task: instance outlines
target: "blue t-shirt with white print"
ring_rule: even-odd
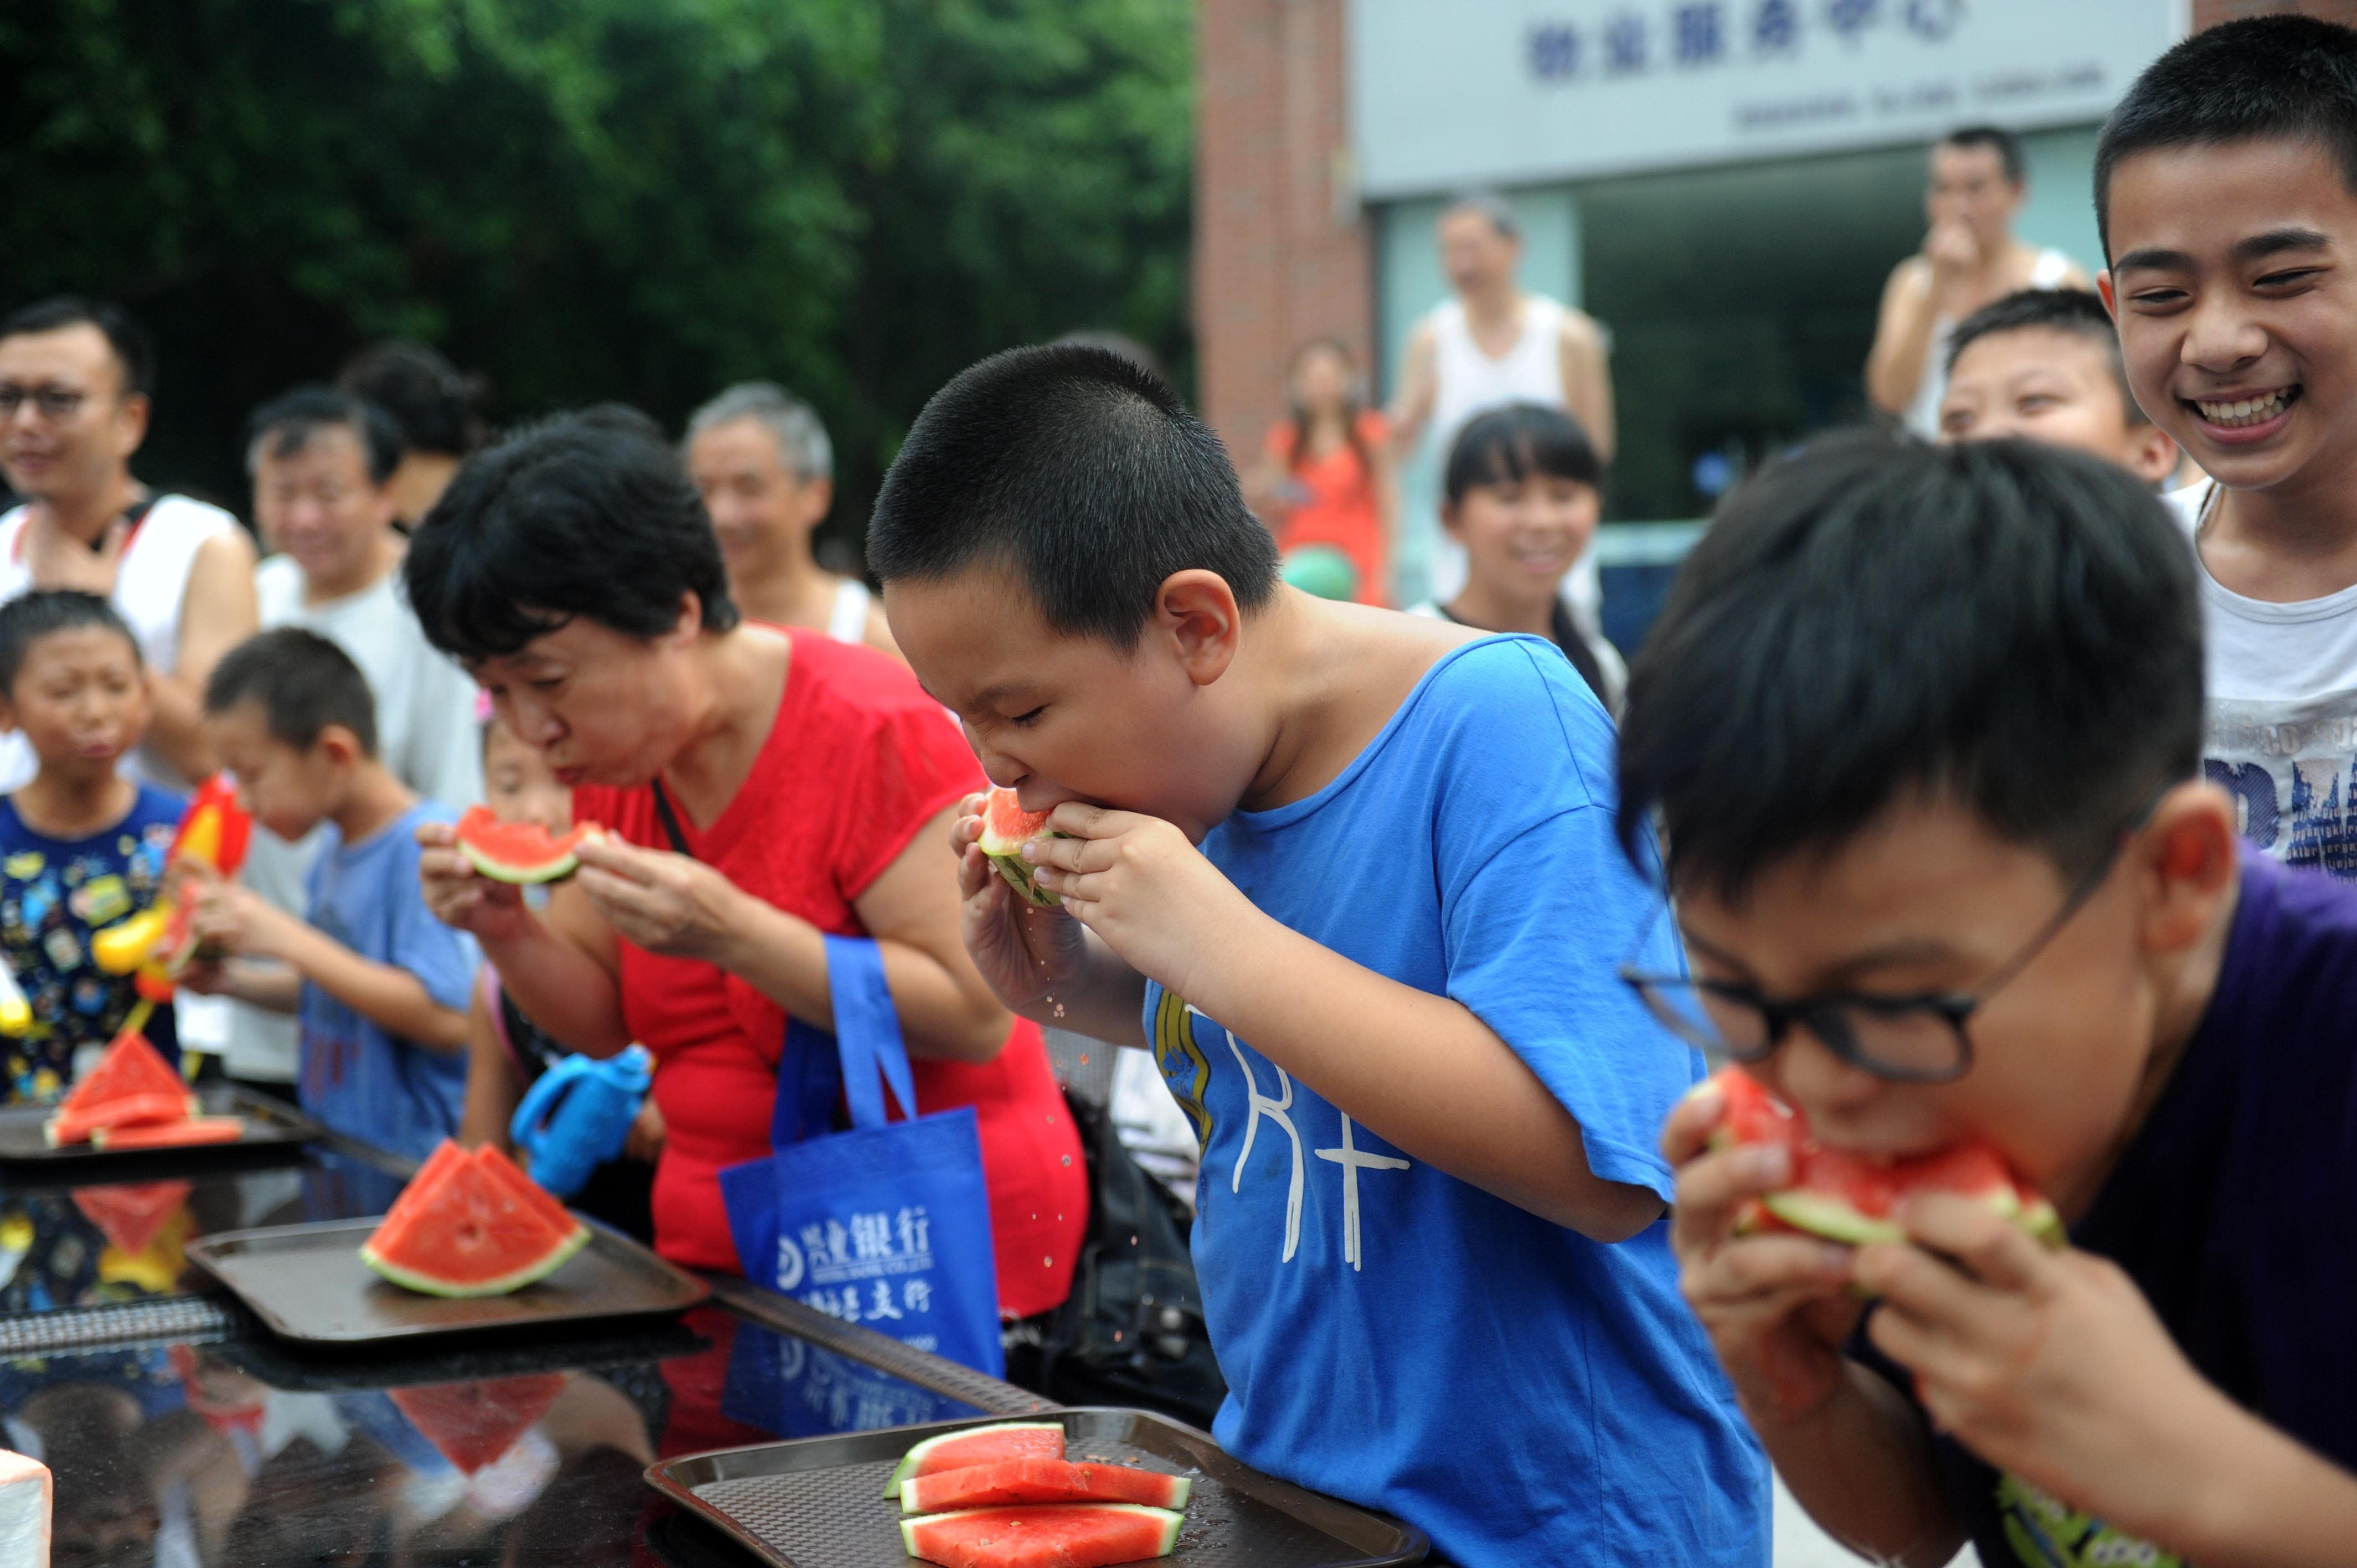
[[[1757,1568],[1768,1561],[1768,1471],[1699,1327],[1678,1294],[1664,1221],[1617,1246],[1596,1243],[1405,1155],[1176,995],[1149,984],[1145,1024],[1158,1064],[1205,1144],[1193,1245],[1213,1345],[1231,1390],[1213,1431],[1224,1448],[1265,1471],[1411,1520],[1459,1568],[1561,1563]],[[1383,731],[1337,779],[1308,800],[1226,820],[1202,843],[1205,854],[1266,915],[1380,974],[1463,1004],[1510,1045],[1580,1125],[1593,1172],[1670,1197],[1674,1176],[1655,1150],[1663,1117],[1702,1072],[1700,1058],[1655,1023],[1615,973],[1624,958],[1658,970],[1681,962],[1657,894],[1628,863],[1614,838],[1614,738],[1609,716],[1555,648],[1533,637],[1496,637],[1455,649],[1430,670]]]
[[[305,1109],[327,1126],[387,1150],[422,1158],[458,1128],[467,1073],[465,1052],[436,1052],[397,1037],[308,981],[302,986],[300,1099]],[[332,838],[313,866],[309,881],[310,921],[333,940],[361,957],[414,973],[436,1003],[465,1013],[479,957],[472,938],[443,925],[428,911],[423,897],[415,830],[421,822],[453,822],[456,815],[436,803],[423,800],[385,828],[355,845]]]

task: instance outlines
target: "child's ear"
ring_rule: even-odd
[[[19,727],[16,718],[13,702],[4,695],[0,695],[0,734],[14,732]]]
[[[1148,634],[1166,638],[1189,678],[1197,686],[1209,686],[1226,672],[1241,643],[1242,612],[1228,584],[1219,574],[1199,567],[1172,574],[1157,591]]]
[[[2212,930],[2238,889],[2240,853],[2233,802],[2220,787],[2204,780],[2181,783],[2166,793],[2143,832],[2138,857],[2147,895],[2140,935],[2147,951],[2177,953],[2194,945]]]
[[[2176,471],[2179,464],[2180,451],[2173,439],[2157,424],[2148,422],[2131,428],[2126,451],[2128,467],[2140,478],[2157,488],[2166,483]]]
[[[365,754],[354,731],[344,725],[330,724],[322,727],[313,746],[314,752],[324,757],[331,765],[340,769],[354,766]]]

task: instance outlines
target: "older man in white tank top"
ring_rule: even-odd
[[[125,764],[135,775],[167,789],[183,790],[215,767],[202,727],[203,687],[220,657],[257,628],[253,545],[235,520],[221,509],[178,495],[151,496],[127,467],[146,432],[152,355],[143,331],[115,306],[55,299],[20,311],[0,326],[0,467],[28,501],[0,516],[0,601],[37,588],[76,588],[109,598],[132,628],[151,674],[154,715],[146,740]],[[0,736],[0,793],[28,782],[36,764],[21,735]]]
[[[1509,207],[1498,197],[1480,193],[1459,199],[1441,213],[1436,231],[1455,295],[1420,322],[1407,342],[1397,394],[1389,413],[1395,452],[1405,462],[1430,429],[1442,464],[1458,432],[1474,414],[1513,402],[1535,402],[1564,408],[1580,421],[1600,457],[1609,463],[1616,445],[1615,415],[1605,334],[1586,313],[1519,286],[1522,231]],[[1566,578],[1565,594],[1586,631],[1596,631],[1601,596],[1592,549]],[[1462,585],[1462,552],[1438,539],[1430,565],[1430,590],[1444,600]]]

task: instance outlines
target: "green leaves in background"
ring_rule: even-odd
[[[295,380],[324,376],[361,342],[393,334],[424,337],[490,381],[496,419],[614,397],[672,423],[727,381],[766,375],[810,395],[836,432],[844,493],[833,527],[855,537],[877,477],[927,394],[975,357],[1077,328],[1117,328],[1186,367],[1185,276],[1191,125],[1191,5],[1178,0],[17,0],[0,16],[0,304],[66,289],[124,299],[164,339],[164,386],[143,474],[239,498],[237,429],[251,404]]]

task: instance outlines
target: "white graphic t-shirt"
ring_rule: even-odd
[[[2241,832],[2255,848],[2290,865],[2319,867],[2341,879],[2357,880],[2357,585],[2315,599],[2279,603],[2249,598],[2222,586],[2202,565],[2200,575],[2205,625],[2207,704],[2204,773],[2233,796]],[[2164,498],[2193,538],[2216,499],[2215,482],[2205,481]]]

